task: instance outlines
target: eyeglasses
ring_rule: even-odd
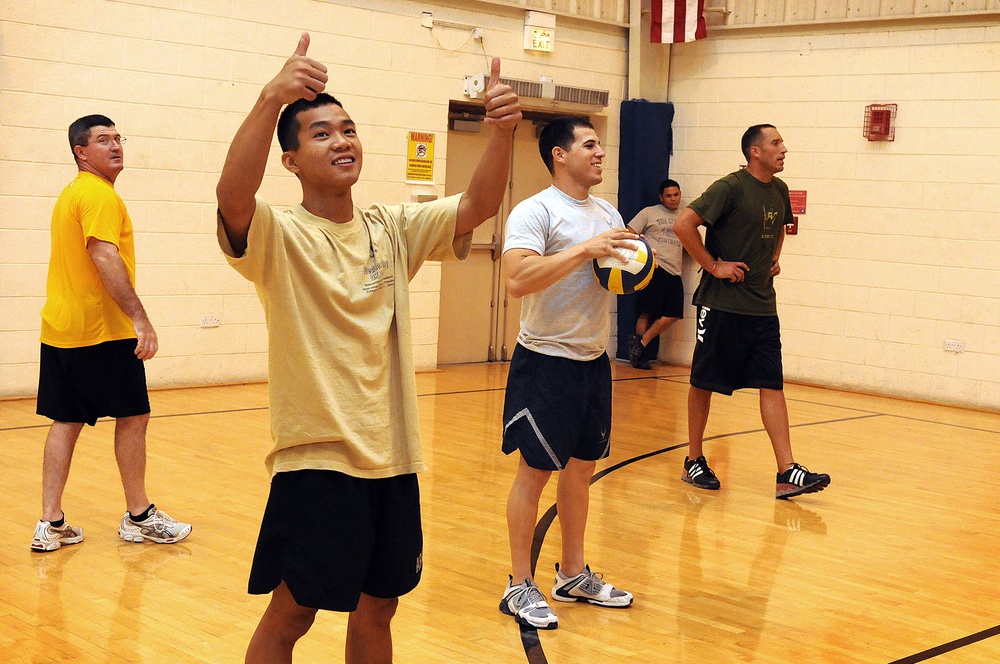
[[[106,148],[114,144],[121,146],[128,140],[122,136],[115,137],[107,136],[102,136],[93,142],[95,143],[103,148]]]

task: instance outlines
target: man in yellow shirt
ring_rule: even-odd
[[[62,498],[75,445],[85,423],[93,426],[100,417],[116,418],[115,451],[124,490],[127,508],[119,527],[119,538],[132,542],[175,543],[190,535],[191,525],[176,522],[149,502],[145,489],[146,432],[150,411],[143,361],[152,358],[158,350],[157,336],[136,293],[133,229],[126,207],[114,189],[115,180],[123,169],[123,139],[110,119],[102,115],[86,115],[69,126],[69,140],[79,172],[58,198],[52,216],[50,260],[42,319],[40,365],[37,413],[53,420],[45,444],[43,464],[42,517],[37,524],[30,549],[42,553],[84,540],[83,529],[66,524]]]

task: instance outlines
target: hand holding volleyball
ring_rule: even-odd
[[[651,281],[655,263],[654,252],[645,239],[628,231],[612,231],[595,237],[592,242],[597,241],[595,248],[596,253],[593,259],[593,268],[595,276],[602,287],[617,294],[629,294],[642,289]]]

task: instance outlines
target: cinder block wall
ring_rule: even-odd
[[[263,87],[292,52],[303,29],[313,36],[309,54],[330,68],[330,88],[359,124],[366,160],[354,200],[358,205],[409,200],[416,194],[444,194],[448,100],[464,99],[463,76],[488,70],[485,54],[503,58],[503,75],[536,81],[544,73],[564,85],[610,90],[607,180],[597,193],[614,201],[617,188],[617,117],[626,75],[624,30],[560,19],[555,53],[541,54],[523,51],[523,11],[470,1],[466,7],[402,0],[333,2],[317,0],[205,2],[75,0],[63,2],[5,2],[0,5],[0,378],[0,396],[34,394],[37,381],[38,335],[49,248],[49,221],[54,200],[76,172],[66,138],[68,123],[83,115],[100,112],[112,118],[126,138],[125,169],[116,184],[136,227],[138,291],[160,336],[160,353],[146,365],[150,386],[209,384],[266,379],[266,334],[263,315],[253,287],[227,266],[217,246],[214,189],[231,138]],[[429,263],[413,282],[414,352],[418,369],[436,366],[440,266]],[[405,185],[407,131],[436,132],[435,185]],[[299,183],[280,166],[276,141],[260,194],[274,205],[300,202]],[[483,47],[459,29],[421,27],[421,12],[430,10],[437,19],[483,27]],[[203,314],[220,314],[219,328],[199,328]]]
[[[1000,407],[1000,210],[1000,44],[1000,26],[950,24],[946,26],[855,29],[845,34],[725,34],[672,48],[669,91],[676,108],[673,170],[689,202],[715,179],[744,163],[739,148],[740,135],[749,125],[766,121],[779,127],[789,150],[783,177],[791,188],[808,190],[808,212],[800,218],[800,233],[786,238],[777,285],[786,377],[820,384],[994,409]],[[862,135],[864,108],[869,103],[898,103],[896,137],[892,143],[869,143]],[[690,357],[693,319],[670,331],[669,358],[680,362]],[[965,341],[964,354],[944,351],[945,339]]]

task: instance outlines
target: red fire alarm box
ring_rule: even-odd
[[[798,229],[798,216],[793,216],[790,223],[785,224],[785,231],[786,235],[797,235]]]
[[[895,130],[894,121],[897,110],[897,104],[871,104],[866,106],[863,133],[864,137],[871,141],[894,141],[894,134]]]

